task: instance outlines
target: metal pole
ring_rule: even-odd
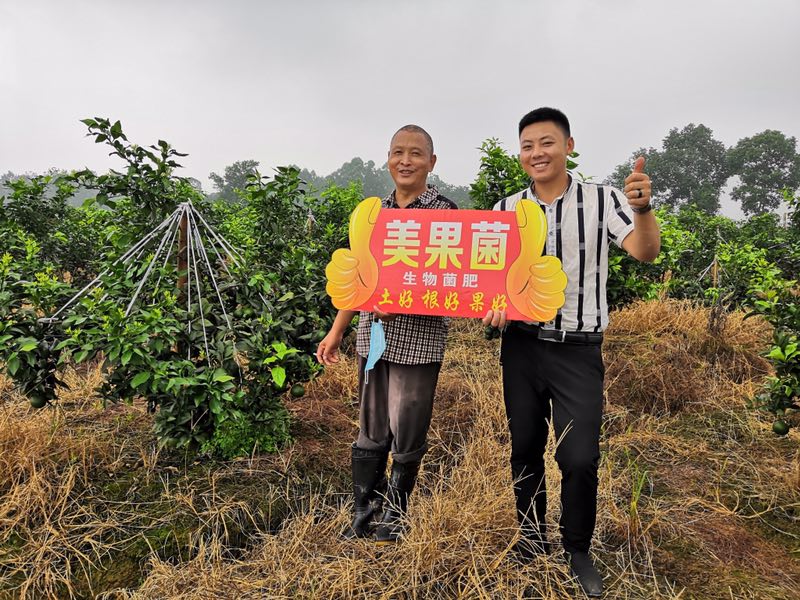
[[[188,237],[188,211],[184,209],[181,215],[179,227],[179,245],[177,257],[178,280],[177,284],[179,292],[179,301],[185,300],[185,290],[187,282],[188,272],[188,261],[187,257]]]

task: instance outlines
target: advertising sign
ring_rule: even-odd
[[[381,209],[381,199],[374,197],[363,200],[351,214],[349,231],[350,248],[336,250],[325,271],[328,281],[326,289],[336,308],[371,311],[376,305],[382,312],[482,318],[488,310],[506,310],[509,320],[550,321],[564,302],[564,291],[567,280],[558,258],[542,255],[547,232],[546,218],[540,207],[530,200],[519,200],[514,211],[399,209]]]

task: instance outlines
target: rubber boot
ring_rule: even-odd
[[[387,504],[377,527],[375,538],[379,544],[386,544],[395,543],[405,532],[405,517],[408,505],[408,499],[414,487],[421,462],[403,463],[393,462],[391,474],[388,485],[387,496]]]
[[[371,532],[372,521],[375,516],[380,514],[386,487],[386,467],[388,456],[388,452],[375,451],[362,449],[353,444],[351,460],[354,502],[352,523],[343,531],[342,536],[346,539],[361,538],[368,537]]]

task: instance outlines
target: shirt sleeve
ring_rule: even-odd
[[[611,201],[607,203],[605,218],[607,225],[608,236],[618,247],[622,248],[622,243],[626,236],[633,231],[634,227],[633,220],[633,213],[624,193],[618,189],[611,187],[609,196]]]

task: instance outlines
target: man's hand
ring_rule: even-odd
[[[387,313],[380,310],[377,305],[374,305],[372,312],[380,321],[385,322],[389,322],[395,319],[399,315],[391,313]]]
[[[657,220],[650,210],[651,192],[650,177],[643,172],[645,161],[644,157],[638,157],[635,162],[633,172],[625,180],[624,192],[628,200],[630,206],[637,214],[635,218],[635,228],[622,240],[622,248],[637,260],[645,262],[653,262],[660,252],[660,233]]]
[[[649,176],[643,172],[645,163],[645,158],[641,156],[636,159],[633,171],[625,180],[624,192],[630,205],[635,208],[642,208],[648,205],[651,200],[651,182]]]
[[[501,329],[506,326],[506,311],[502,310],[494,311],[490,309],[485,316],[482,321],[484,326],[490,326]]]
[[[506,315],[505,311],[494,311],[490,309],[487,313],[482,322],[485,327],[484,332],[484,337],[488,340],[495,339],[501,336],[501,331],[505,328],[506,322]]]
[[[319,363],[329,366],[339,362],[339,347],[342,340],[342,336],[331,331],[323,339],[319,344],[316,353],[316,357]]]

